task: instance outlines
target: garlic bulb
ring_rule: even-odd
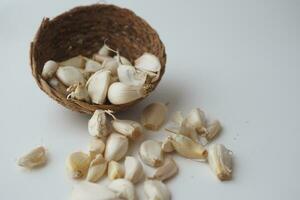
[[[134,200],[136,199],[135,188],[133,184],[129,181],[125,179],[115,179],[117,180],[113,180],[108,186],[109,189],[116,193],[118,197],[123,198],[127,200]]]
[[[103,68],[101,64],[95,61],[90,59],[86,59],[85,68],[84,70],[87,72],[89,72],[93,73],[97,71],[98,71]]]
[[[115,133],[113,133],[109,135],[109,136],[106,143],[105,155],[105,159],[109,161],[114,160],[114,161],[118,161],[122,159],[126,154],[128,149],[129,144],[128,140],[125,136]]]
[[[27,168],[33,168],[44,165],[47,161],[46,151],[44,147],[42,146],[38,146],[40,147],[35,148],[28,153],[23,156],[20,159],[19,157],[18,164],[19,166]]]
[[[146,140],[141,144],[139,152],[141,158],[144,163],[150,166],[155,167],[161,166],[163,163],[163,152],[162,152],[160,143],[156,141],[152,140]]]
[[[91,182],[96,182],[105,174],[107,167],[107,163],[101,154],[99,154],[94,158],[95,159],[91,161],[87,175],[87,180]]]
[[[90,135],[102,138],[106,136],[110,133],[110,128],[108,124],[108,121],[106,116],[106,112],[102,110],[96,110],[91,118],[88,123],[88,130]]]
[[[142,126],[137,122],[130,120],[123,120],[115,119],[111,122],[113,129],[117,132],[134,140],[135,140],[141,136],[142,132]]]
[[[152,72],[159,72],[161,70],[161,66],[160,61],[157,56],[154,55],[150,53],[145,53],[137,59],[135,61],[135,66],[138,70],[139,69]]]
[[[158,103],[154,103],[150,104],[146,107],[144,109],[141,116],[141,122],[144,127],[150,130],[159,130],[160,126],[161,127],[165,120],[167,113],[167,108],[165,104],[160,103],[156,102]]]
[[[91,161],[89,155],[86,154],[82,152],[73,152],[67,159],[67,168],[69,172],[73,178],[81,178],[85,176],[87,172]]]
[[[142,164],[135,158],[131,156],[127,156],[125,159],[124,165],[125,167],[125,179],[129,180],[130,181],[135,184],[139,182],[144,176],[144,172]]]
[[[52,78],[55,74],[58,68],[58,63],[56,63],[56,62],[52,60],[48,60],[44,65],[42,72],[42,77],[47,80],[48,79]]]
[[[119,68],[118,66],[117,71],[120,82],[130,85],[140,86],[145,84],[144,83],[146,82],[147,74],[141,71],[137,71],[133,66],[127,65],[119,65]]]
[[[102,104],[105,102],[107,94],[107,92],[110,82],[111,72],[109,71],[98,71],[92,75],[87,82],[87,85],[88,93],[90,97],[92,102],[98,104]]]
[[[85,84],[85,80],[83,75],[80,70],[80,69],[77,68],[72,66],[66,66],[62,67],[59,67],[56,72],[56,75],[57,77],[64,85],[69,86],[73,85],[78,83]]]
[[[152,179],[160,180],[163,181],[168,179],[172,177],[178,173],[178,169],[177,165],[174,160],[170,157],[167,157],[165,160],[164,164],[161,167],[157,168],[154,174],[151,178]]]
[[[117,162],[112,160],[112,161],[109,162],[108,167],[108,178],[112,180],[117,179],[123,178],[125,174],[125,172],[123,166]]]
[[[134,86],[128,85],[120,82],[116,82],[110,85],[108,92],[108,98],[111,103],[116,105],[125,104],[136,100],[145,96],[145,93],[143,88],[139,86]]]
[[[112,57],[118,61],[121,61],[119,62],[123,65],[132,65],[130,61],[126,58],[122,56],[117,57],[119,56],[118,55],[114,55],[116,56]]]
[[[73,57],[64,61],[60,62],[59,65],[60,66],[72,66],[78,68],[83,68],[85,64],[85,57],[84,57],[80,55],[79,56]]]
[[[170,192],[165,184],[158,180],[148,180],[144,182],[144,191],[147,197],[147,200],[170,200],[171,198]]]
[[[92,159],[93,159],[99,154],[103,154],[103,153],[105,149],[105,143],[100,139],[96,138],[92,138],[92,139],[89,144],[89,154]]]
[[[90,99],[87,91],[84,85],[83,85],[79,83],[76,84],[71,86],[66,90],[71,93],[67,96],[67,99],[74,99],[83,101],[88,102],[90,102]]]

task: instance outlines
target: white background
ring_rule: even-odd
[[[241,199],[245,200],[262,199],[299,199],[300,195],[299,175],[300,163],[299,159],[300,149],[300,128],[299,123],[300,103],[300,1],[290,0],[215,1],[167,1],[155,0],[149,1],[134,0],[130,1],[108,1],[129,8],[145,19],[157,30],[166,46],[168,58],[165,76],[156,91],[145,101],[119,116],[133,119],[137,119],[142,108],[148,103],[155,101],[170,102],[170,113],[176,110],[186,111],[195,107],[201,107],[211,119],[216,118],[222,122],[224,130],[216,142],[223,143],[235,153],[234,180],[227,182],[219,182],[204,163],[198,163],[175,156],[180,168],[179,175],[167,183],[174,200],[193,199]],[[86,146],[90,138],[87,132],[88,116],[72,112],[59,105],[39,90],[32,77],[29,65],[29,45],[43,17],[52,17],[77,5],[93,3],[97,1],[77,1],[65,0],[34,1],[0,0],[0,89],[1,93],[0,116],[0,200],[15,200],[24,199],[39,200],[68,199],[73,183],[66,174],[64,161],[67,155],[75,150],[86,150]],[[45,145],[49,151],[50,160],[46,167],[32,171],[24,170],[16,166],[16,159],[23,153],[39,144]],[[146,133],[146,137],[164,138],[166,134],[161,130],[159,133]],[[141,191],[139,199],[145,199]]]

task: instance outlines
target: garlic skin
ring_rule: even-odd
[[[170,153],[176,150],[174,148],[171,139],[172,141],[171,137],[168,136],[162,143],[161,146],[162,151],[166,153]]]
[[[109,71],[98,71],[92,75],[87,82],[86,86],[87,86],[88,93],[90,97],[92,102],[96,104],[102,104],[105,102],[107,94],[107,91],[110,84],[111,72]]]
[[[110,161],[108,165],[108,178],[112,180],[117,179],[123,178],[125,174],[125,173],[124,169],[122,165],[115,161]]]
[[[105,143],[100,139],[96,138],[92,138],[89,144],[89,154],[92,159],[93,159],[99,154],[103,154],[103,153],[105,149]]]
[[[58,63],[56,63],[56,62],[52,60],[48,60],[44,65],[42,72],[42,77],[46,80],[47,80],[53,77],[55,74],[58,68]]]
[[[164,181],[168,179],[169,179],[174,176],[178,173],[178,169],[177,165],[173,159],[170,156],[166,158],[164,163],[161,167],[157,168],[153,176],[149,178],[159,180],[161,181]]]
[[[67,168],[72,178],[76,178],[75,179],[84,177],[85,176],[87,172],[91,161],[89,155],[86,154],[82,152],[75,152],[68,156],[66,163],[67,167]]]
[[[85,57],[84,57],[80,55],[79,56],[73,57],[64,61],[60,62],[59,65],[60,66],[70,66],[78,68],[83,68],[85,64]]]
[[[18,159],[18,165],[22,167],[31,169],[34,168],[44,165],[47,161],[46,150],[43,146],[38,146],[40,147],[37,147],[32,150]]]
[[[147,74],[143,72],[139,71],[136,70],[133,66],[127,65],[119,65],[119,68],[118,66],[117,71],[120,82],[130,85],[138,86],[142,86],[146,82]]]
[[[91,59],[86,59],[85,68],[84,70],[87,72],[89,72],[93,73],[97,71],[98,71],[103,68],[101,64]]]
[[[109,129],[108,121],[106,116],[106,112],[102,110],[96,110],[91,118],[88,123],[88,130],[90,135],[96,137],[103,138],[107,136],[110,132],[110,127]]]
[[[77,68],[72,66],[66,66],[62,67],[59,67],[56,72],[56,75],[57,77],[64,85],[69,86],[73,85],[78,83],[85,84],[85,80],[83,75],[80,70],[80,69]]]
[[[124,164],[125,168],[125,179],[129,180],[130,181],[135,184],[139,182],[144,176],[144,172],[142,164],[134,157],[130,156],[126,156]]]
[[[114,119],[111,123],[114,130],[119,133],[134,140],[138,139],[142,134],[142,127],[138,122],[130,120],[125,120]]]
[[[147,197],[147,200],[169,200],[171,199],[171,195],[166,185],[162,182],[158,180],[148,180],[144,182],[144,191]]]
[[[166,105],[158,102],[150,104],[149,105],[145,107],[142,113],[141,118],[141,122],[143,126],[147,129],[155,131],[159,130],[162,125],[165,121],[167,113],[167,109]]]
[[[68,93],[69,91],[70,93],[67,97],[67,99],[74,99],[87,102],[90,102],[90,99],[87,91],[84,85],[83,85],[79,83],[78,83],[74,85],[73,85],[68,88],[67,89]]]
[[[163,160],[164,158],[160,143],[154,140],[146,140],[141,144],[139,152],[141,158],[144,163],[150,166],[155,167],[161,166],[163,164]]]
[[[91,182],[96,182],[105,174],[107,167],[107,163],[101,154],[98,154],[95,158],[95,159],[91,161],[87,175],[87,180]]]
[[[161,69],[161,65],[159,60],[158,57],[150,53],[145,53],[137,59],[135,61],[135,66],[138,70],[139,69],[152,72],[159,72]]]
[[[129,181],[125,179],[115,179],[117,180],[113,180],[108,186],[109,189],[116,193],[118,197],[123,198],[127,200],[135,200],[136,198],[135,188],[133,184]]]
[[[109,135],[109,136],[106,143],[105,155],[105,159],[109,161],[114,160],[114,161],[118,161],[122,159],[126,154],[128,149],[129,144],[128,140],[125,136],[115,133],[113,133]]]
[[[139,86],[133,86],[129,85],[119,82],[115,82],[110,85],[108,92],[108,98],[111,103],[117,105],[125,104],[136,100],[145,96],[145,93],[143,88]]]
[[[120,55],[118,59],[118,55],[114,55],[116,56],[112,57],[118,61],[120,60],[121,64],[124,65],[128,65],[132,66],[132,63],[126,58],[122,56],[121,57]]]
[[[232,170],[233,166],[232,161],[232,152],[225,147],[224,145],[220,144],[212,144],[209,148],[208,158],[208,162],[212,170],[217,176],[221,181],[228,180],[232,178]]]

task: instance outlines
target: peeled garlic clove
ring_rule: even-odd
[[[127,200],[134,200],[136,199],[135,188],[133,184],[129,181],[125,179],[115,179],[117,180],[113,180],[109,185],[108,188],[117,194],[118,197],[123,198]]]
[[[212,144],[209,148],[208,158],[208,162],[212,170],[217,176],[221,181],[231,179],[232,175],[232,152],[225,147],[224,145],[220,144]]]
[[[117,76],[117,71],[119,64],[117,60],[112,58],[108,58],[104,60],[102,64],[103,69],[111,72],[112,76]]]
[[[33,168],[44,165],[47,161],[46,151],[44,147],[42,146],[38,146],[40,147],[35,148],[23,156],[19,158],[18,163],[19,166],[27,168]]]
[[[93,136],[97,137],[102,138],[106,136],[110,133],[110,129],[108,123],[108,122],[105,111],[101,110],[96,110],[91,118],[88,123],[88,130],[90,135]]]
[[[142,164],[135,158],[131,156],[127,156],[125,159],[124,166],[125,164],[125,179],[129,180],[130,181],[135,184],[139,182],[144,176],[144,172]]]
[[[167,157],[165,160],[164,164],[161,167],[157,168],[154,174],[151,178],[151,179],[155,179],[163,181],[168,179],[172,177],[178,173],[178,169],[177,165],[174,160],[170,157]]]
[[[56,61],[50,60],[48,61],[44,64],[44,66],[42,72],[42,77],[46,80],[53,77],[56,72],[58,68],[58,63],[54,62]]]
[[[105,143],[100,139],[96,138],[92,138],[92,139],[89,144],[89,153],[91,158],[93,159],[99,154],[103,154],[103,153],[105,149]]]
[[[96,104],[102,104],[105,102],[107,94],[108,86],[109,88],[111,74],[110,71],[97,71],[97,72],[93,74],[90,78],[87,83],[87,87],[88,93],[90,97],[92,102]]]
[[[80,56],[73,57],[64,61],[60,62],[59,65],[62,66],[72,66],[78,68],[83,68],[85,63],[85,60],[83,56],[79,55]]]
[[[185,136],[180,134],[173,134],[171,137],[172,144],[177,153],[182,156],[187,158],[194,159],[206,159],[208,153],[207,152],[207,151],[201,144],[197,143],[188,137]]]
[[[58,79],[54,77],[49,80],[48,81],[48,82],[50,85],[52,87],[57,91],[65,95],[67,95],[67,87],[58,80]]]
[[[135,61],[135,67],[138,69],[144,70],[152,72],[159,72],[161,70],[161,66],[160,61],[157,56],[154,55],[150,53],[145,53],[137,59]]]
[[[128,148],[129,143],[127,138],[125,136],[115,133],[113,133],[109,135],[109,136],[106,143],[105,158],[106,160],[111,161],[111,160],[118,161],[120,160],[126,155]]]
[[[170,153],[174,151],[175,150],[172,143],[171,138],[172,137],[167,137],[162,143],[161,148],[163,152]]]
[[[123,120],[115,119],[110,123],[112,123],[112,127],[113,127],[115,131],[121,134],[134,140],[140,137],[142,133],[142,126],[137,122],[129,120]]]
[[[143,72],[139,71],[136,70],[133,66],[127,65],[119,65],[118,69],[117,70],[118,75],[120,82],[130,85],[134,85],[139,86],[144,85],[145,82],[147,77],[147,74]]]
[[[81,178],[85,176],[87,172],[91,161],[89,155],[86,154],[82,152],[73,152],[67,159],[67,168],[69,172],[73,178]]]
[[[144,127],[150,130],[159,130],[159,129],[165,121],[165,120],[167,113],[167,108],[165,104],[160,103],[156,102],[158,103],[154,103],[150,104],[145,108],[144,109],[141,116],[141,122]]]
[[[79,83],[74,85],[73,85],[68,88],[67,91],[71,93],[67,96],[67,99],[74,99],[83,101],[88,102],[90,102],[90,100],[87,90],[84,85],[83,85]]]
[[[207,134],[205,135],[205,139],[206,138],[208,142],[215,138],[220,132],[222,128],[220,122],[217,120],[213,121],[212,123],[208,125],[207,130]]]
[[[115,82],[110,85],[108,92],[108,97],[109,101],[113,104],[118,105],[129,103],[145,96],[145,94],[144,89],[140,86],[135,86],[129,85],[119,82]]]
[[[69,86],[73,85],[78,83],[85,84],[85,80],[83,75],[80,70],[80,69],[77,68],[72,66],[62,66],[64,67],[59,67],[57,71],[56,70],[56,75],[57,77],[64,85]]]
[[[163,182],[156,180],[148,180],[144,182],[144,191],[146,195],[148,200],[170,200],[171,198],[170,192],[169,191],[167,187]]]
[[[90,72],[94,73],[94,72],[98,71],[103,68],[101,64],[93,60],[89,59],[87,59],[85,65],[85,70],[86,72]]]
[[[203,111],[198,108],[195,108],[194,110],[193,108],[184,120],[185,126],[187,127],[191,127],[195,129],[199,134],[204,134],[206,133],[205,126],[205,115]]]
[[[119,56],[119,59],[118,56],[119,55],[114,55],[116,56],[112,57],[118,61],[120,60],[121,64],[126,65],[132,65],[130,61],[126,58],[122,56]]]
[[[91,161],[87,175],[87,180],[91,182],[96,182],[105,174],[107,167],[107,163],[101,154],[98,154],[95,158],[95,159]]]
[[[117,179],[123,178],[125,173],[124,168],[123,169],[122,165],[115,161],[110,161],[108,165],[108,178],[112,180]]]
[[[141,144],[139,152],[141,158],[144,163],[150,166],[155,167],[161,166],[163,163],[163,152],[162,152],[160,143],[156,141],[152,140],[146,140]]]
[[[107,45],[105,44],[99,49],[98,54],[104,56],[109,56],[111,52],[110,47]]]

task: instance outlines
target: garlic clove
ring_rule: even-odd
[[[90,97],[92,102],[96,104],[102,104],[105,102],[107,94],[108,89],[110,82],[111,75],[110,71],[98,71],[92,75],[87,82],[87,87],[88,93]]]
[[[80,69],[77,68],[72,66],[66,66],[62,67],[59,67],[56,72],[56,75],[57,77],[64,85],[69,86],[73,85],[78,83],[85,84],[85,80],[83,75],[80,70]]]
[[[78,68],[83,68],[85,63],[85,58],[83,56],[79,55],[80,56],[73,57],[64,61],[60,62],[59,65],[60,66],[70,66]]]
[[[125,120],[113,119],[111,123],[115,131],[121,134],[134,140],[138,139],[141,136],[142,132],[142,126],[137,122],[130,120]]]
[[[93,73],[97,71],[98,71],[103,68],[101,64],[100,63],[95,61],[91,59],[86,59],[85,68],[84,70],[87,72],[89,72]]]
[[[110,128],[108,124],[108,120],[106,116],[106,112],[102,110],[96,110],[91,118],[88,123],[88,130],[90,135],[93,136],[97,137],[102,138],[106,137],[110,132]]]
[[[92,59],[103,64],[103,62],[107,59],[113,59],[109,56],[105,56],[97,54],[94,54],[92,58],[94,58]]]
[[[103,69],[109,71],[110,71],[112,76],[117,76],[117,71],[119,64],[117,60],[112,58],[108,58],[104,60],[102,64]]]
[[[105,155],[105,159],[109,161],[114,160],[114,161],[118,161],[122,159],[126,154],[128,149],[129,144],[128,140],[125,136],[115,133],[113,133],[109,135],[109,136],[106,143]]]
[[[105,149],[105,143],[100,139],[96,138],[92,138],[89,144],[89,154],[92,159],[93,159],[99,154],[103,154],[103,153]]]
[[[184,120],[184,118],[181,112],[179,111],[177,111],[172,115],[171,120],[172,121],[178,125],[181,126],[181,125]]]
[[[108,90],[108,97],[109,101],[113,104],[118,105],[129,103],[145,96],[145,94],[144,89],[140,86],[134,86],[128,85],[120,82],[116,82],[111,84]]]
[[[101,154],[98,154],[95,158],[95,159],[91,161],[88,171],[87,176],[87,180],[91,182],[96,182],[105,174],[107,167],[107,163]]]
[[[155,167],[161,166],[163,163],[163,158],[164,160],[162,149],[161,151],[161,146],[159,142],[152,140],[146,140],[141,144],[139,152],[141,158],[144,163],[150,166]]]
[[[159,72],[161,69],[161,65],[159,60],[158,57],[150,53],[145,53],[137,59],[135,61],[135,67],[138,69],[144,70],[152,72]]]
[[[140,86],[145,84],[144,83],[146,82],[147,74],[141,71],[137,71],[133,66],[127,65],[119,65],[119,68],[118,66],[117,71],[120,82],[130,85]]]
[[[148,200],[169,200],[171,199],[171,195],[166,185],[162,182],[158,180],[148,180],[144,182],[144,191],[146,195]]]
[[[180,132],[178,133],[188,137],[193,140],[193,141],[198,142],[198,134],[195,130],[195,129],[189,126],[185,125],[185,123],[183,123],[179,128],[178,132]]]
[[[122,56],[121,57],[120,55],[118,59],[118,55],[114,55],[116,56],[112,57],[118,61],[120,60],[121,64],[126,65],[130,65],[131,66],[132,65],[130,61],[126,58]]]
[[[53,77],[55,74],[58,68],[58,63],[56,63],[56,62],[52,60],[48,60],[44,65],[42,72],[42,77],[46,80],[47,80]]]
[[[224,145],[220,144],[212,144],[209,148],[208,158],[208,162],[212,170],[217,176],[221,181],[231,179],[232,175],[232,152],[225,147]]]
[[[112,160],[112,161],[109,162],[108,167],[108,178],[112,180],[117,179],[123,178],[125,174],[125,172],[123,166],[117,162]]]
[[[172,177],[178,173],[178,169],[177,165],[174,160],[170,157],[167,157],[165,160],[164,164],[161,167],[157,168],[154,174],[151,178],[151,179],[155,179],[163,181],[168,179]]]
[[[135,184],[139,182],[144,176],[144,172],[142,164],[135,158],[131,156],[126,156],[124,164],[125,168],[125,179],[129,180],[130,181]]]
[[[191,127],[195,129],[200,135],[206,133],[205,124],[206,120],[205,119],[205,113],[201,110],[198,108],[194,108],[196,109],[192,109],[185,119],[184,118],[183,125],[184,123],[186,127]]]
[[[168,153],[170,153],[174,151],[175,150],[172,143],[171,138],[172,137],[168,137],[162,142],[161,147],[162,151]]]
[[[156,102],[156,103],[149,104],[148,106],[144,108],[144,109],[141,116],[141,122],[143,126],[147,129],[152,130],[159,130],[162,125],[165,121],[167,113],[167,109],[168,110],[165,104],[160,103]]]
[[[222,129],[221,123],[217,120],[214,121],[210,124],[207,126],[207,134],[205,135],[205,139],[206,138],[208,142],[212,140],[216,137],[217,137],[220,132]]]
[[[86,154],[82,152],[73,152],[67,159],[67,169],[72,177],[73,178],[78,179],[76,178],[81,178],[85,176],[87,172],[91,161],[89,155]]]
[[[38,146],[40,147],[35,148],[29,152],[18,159],[18,165],[22,167],[29,168],[33,168],[38,167],[43,165],[47,162],[46,149],[42,146]]]
[[[54,77],[49,80],[48,81],[48,82],[50,85],[52,87],[57,91],[61,93],[62,94],[67,95],[67,87],[56,78]]]
[[[98,54],[102,56],[110,56],[111,51],[109,46],[105,44],[99,49]]]
[[[86,88],[83,84],[78,83],[76,84],[71,86],[66,90],[71,93],[67,96],[67,99],[74,99],[83,101],[88,102],[90,102],[90,100],[87,89]]]
[[[135,188],[133,184],[129,181],[125,179],[115,179],[117,180],[113,180],[108,186],[109,189],[116,193],[118,197],[123,198],[127,200],[135,200],[136,198]]]

